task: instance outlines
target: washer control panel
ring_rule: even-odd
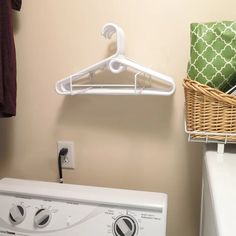
[[[88,236],[94,235],[101,236],[166,236],[166,218],[167,198],[165,194],[151,193],[134,191],[92,187],[86,186],[77,186],[51,183],[24,181],[7,179],[6,181],[0,182],[0,236],[12,235],[21,236],[31,236],[35,235],[40,236],[79,236],[77,235]]]
[[[51,201],[36,199],[29,199],[4,195],[0,195],[0,235],[6,235],[7,232],[16,235],[34,235],[34,233],[38,235],[42,232],[42,235],[62,235],[66,235],[66,233],[71,236],[81,235],[85,236],[98,235],[104,236],[108,235],[113,236],[156,236],[155,232],[159,232],[162,230],[163,220],[161,212],[141,211],[129,208],[120,208],[113,206],[102,206],[90,204],[70,202]]]

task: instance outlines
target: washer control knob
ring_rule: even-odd
[[[50,211],[46,209],[39,209],[36,213],[34,219],[34,221],[35,227],[39,228],[43,228],[47,226],[50,222],[52,215]]]
[[[26,211],[24,206],[20,205],[16,205],[12,207],[9,212],[9,219],[12,224],[15,225],[19,224],[24,221],[26,215]]]
[[[137,227],[134,219],[129,216],[121,216],[115,221],[114,226],[114,232],[115,236],[134,236],[137,230]]]

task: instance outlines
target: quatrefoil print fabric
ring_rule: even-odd
[[[201,83],[220,90],[226,93],[228,90],[236,85],[236,22],[225,21],[223,22],[205,23],[203,24],[199,23],[195,23],[191,24],[191,42],[190,61],[188,65],[188,77]]]

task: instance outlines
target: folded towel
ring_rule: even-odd
[[[203,23],[195,23],[191,24],[191,52],[190,59],[188,67],[188,77],[193,80],[195,80],[203,84],[206,84],[211,87],[216,88],[226,93],[228,90],[236,85],[236,22],[226,21],[221,22]]]

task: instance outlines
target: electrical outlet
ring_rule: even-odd
[[[57,144],[57,150],[58,156],[60,151],[63,148],[68,148],[68,152],[66,156],[64,157],[66,158],[62,158],[62,168],[65,169],[73,169],[75,168],[74,157],[74,142],[70,141],[58,141]]]

